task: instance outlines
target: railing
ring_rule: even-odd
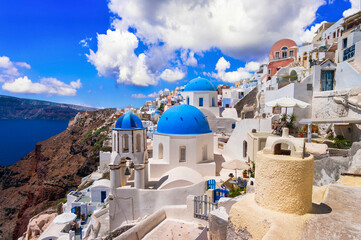
[[[194,217],[197,218],[201,219],[208,220],[208,214],[212,211],[218,208],[218,204],[213,202],[209,196],[204,195],[202,196],[195,196],[194,199]]]
[[[352,47],[346,48],[343,52],[343,61],[344,61],[353,57],[354,57],[355,53],[355,45],[350,46]]]

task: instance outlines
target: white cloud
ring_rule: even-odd
[[[226,61],[222,56],[218,61],[216,65],[216,73],[212,73],[210,74],[204,73],[204,74],[221,80],[227,82],[234,83],[241,80],[250,78],[253,75],[248,71],[254,71],[256,65],[258,64],[259,67],[259,63],[253,62],[248,63],[245,68],[240,67],[235,71],[226,72],[226,70],[230,68],[230,62]]]
[[[20,67],[27,68],[25,69],[30,69],[31,67],[28,63],[24,62],[15,62],[15,66],[16,65]]]
[[[88,59],[96,68],[101,76],[116,77],[118,83],[134,84],[140,86],[147,86],[156,84],[155,75],[148,68],[146,62],[148,57],[143,53],[138,56],[133,52],[138,46],[138,39],[134,34],[124,30],[117,29],[113,31],[109,29],[106,34],[98,34],[97,38],[98,40],[98,48],[97,52],[90,50],[90,54],[87,55]]]
[[[89,46],[88,42],[92,40],[91,36],[89,39],[88,37],[86,38],[81,40],[81,41],[78,43],[82,45],[82,47],[89,47]]]
[[[3,81],[11,80],[19,76],[20,76],[20,74],[15,66],[15,64],[6,56],[1,56],[0,59],[0,82],[5,82]]]
[[[315,35],[315,33],[323,23],[324,23],[327,21],[323,21],[323,22],[316,24],[310,28],[311,29],[305,30],[305,31],[300,37],[300,42],[304,43],[308,42],[312,42],[313,38]]]
[[[77,81],[73,81],[69,84],[67,84],[54,78],[43,78],[38,82],[33,82],[26,76],[20,77],[11,82],[7,82],[3,84],[2,89],[14,93],[42,94],[45,93],[50,95],[71,96],[75,96],[77,92],[77,89],[83,87],[79,79]]]
[[[246,71],[250,72],[254,72],[258,71],[260,67],[260,63],[258,62],[251,61],[251,62],[246,63],[245,68]]]
[[[147,44],[154,44],[160,41],[165,43],[171,49],[188,49],[196,53],[209,50],[215,47],[220,49],[223,53],[233,57],[240,58],[263,55],[271,47],[273,43],[282,38],[291,38],[300,43],[300,39],[306,27],[314,21],[317,9],[326,2],[322,0],[309,0],[297,1],[281,0],[277,1],[261,0],[220,0],[216,1],[212,0],[195,1],[191,0],[180,1],[116,0],[110,0],[109,5],[110,10],[122,18],[123,25],[133,27],[137,29],[136,35]],[[281,12],[287,12],[287,14],[278,14]]]
[[[166,81],[170,82],[174,82],[178,80],[183,79],[185,77],[185,73],[180,69],[178,68],[176,68],[172,70],[170,69],[166,69],[161,73],[160,78]]]
[[[152,98],[157,98],[159,95],[160,94],[155,92],[147,95],[149,96],[147,97]]]
[[[346,17],[351,15],[361,10],[360,1],[361,0],[350,0],[351,6],[351,8],[346,10],[343,12],[343,16]]]
[[[133,94],[132,93],[131,98],[147,98],[147,96],[141,93],[137,94]]]
[[[197,66],[197,60],[194,56],[195,53],[194,52],[190,50],[182,49],[181,52],[181,58],[184,65],[189,66]]]

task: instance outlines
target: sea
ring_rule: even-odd
[[[7,166],[15,163],[25,156],[30,152],[35,149],[35,145],[39,142],[47,139],[63,131],[67,128],[68,124],[68,120],[0,120],[0,165]]]

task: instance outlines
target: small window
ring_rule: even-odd
[[[163,159],[163,145],[161,142],[158,146],[158,159]]]
[[[289,49],[286,47],[282,47],[282,49],[280,50],[285,51]]]
[[[236,125],[234,122],[232,125],[232,129],[235,129]]]
[[[179,162],[186,162],[186,147],[184,146],[180,146],[179,151],[180,151],[180,155]]]
[[[278,52],[275,53],[275,58],[278,59],[280,58],[280,53]]]
[[[287,58],[287,51],[283,51],[282,54],[282,58]]]
[[[199,106],[202,107],[203,105],[203,98],[199,98]]]
[[[294,50],[290,50],[289,55],[291,57],[295,56],[294,55]]]
[[[215,100],[213,96],[212,101],[212,106],[215,107]]]
[[[138,133],[136,136],[136,150],[137,152],[141,152],[141,135]]]
[[[312,91],[313,89],[313,88],[312,84],[307,84],[307,91]]]
[[[246,158],[247,156],[247,142],[245,139],[243,142],[243,157]]]
[[[206,146],[205,144],[202,148],[202,159],[203,161],[208,160],[208,159],[207,144]]]
[[[333,32],[333,38],[337,37],[336,36],[336,32]]]
[[[271,69],[269,69],[268,72],[269,76],[271,73]]]
[[[189,106],[190,99],[189,101],[189,97],[187,97],[187,103]]]
[[[347,38],[343,39],[343,48],[346,48],[347,46]]]

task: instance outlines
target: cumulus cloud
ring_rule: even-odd
[[[351,15],[359,11],[360,11],[361,8],[360,3],[361,5],[360,0],[350,0],[351,6],[351,8],[346,10],[343,12],[343,16],[346,17]]]
[[[244,58],[251,55],[264,54],[278,39],[286,37],[299,41],[306,27],[314,21],[317,9],[326,1],[318,0],[290,1],[286,0],[273,1],[265,0],[246,0],[242,1],[234,0],[211,0],[197,1],[189,0],[181,1],[115,0],[110,0],[109,7],[111,11],[121,17],[124,25],[133,27],[137,29],[136,34],[145,44],[152,44],[162,41],[172,49],[188,49],[196,53],[209,50],[215,47],[221,50],[224,54],[238,58]],[[287,12],[287,14],[278,14],[281,12]]]
[[[180,69],[178,68],[174,68],[176,69],[166,69],[161,73],[160,78],[166,81],[170,82],[174,82],[178,80],[183,79],[185,77],[185,73]]]
[[[19,66],[17,67],[22,67],[28,69],[32,68],[31,67],[28,63],[24,62],[15,62],[15,65]]]
[[[90,54],[87,55],[88,59],[96,68],[101,76],[115,77],[118,83],[133,84],[139,86],[147,86],[156,84],[155,75],[148,68],[147,63],[147,57],[143,52],[138,56],[133,52],[138,46],[138,38],[132,33],[123,29],[118,29],[114,30],[108,30],[106,34],[98,34],[97,38],[98,40],[98,48],[97,52],[90,50]]]
[[[189,50],[185,49],[182,49],[181,52],[181,59],[184,65],[189,66],[197,66],[197,60],[194,55],[196,54],[192,51],[188,49]]]
[[[13,81],[9,82],[5,82],[2,87],[2,89],[13,93],[41,94],[57,95],[64,96],[75,96],[77,92],[77,89],[82,87],[82,85],[79,78],[77,81],[72,81],[69,85],[55,78],[43,78],[38,82],[34,82],[30,80],[27,76],[17,78]]]
[[[230,62],[224,59],[226,58],[222,57],[218,60],[218,61],[215,68],[216,72],[214,73],[202,73],[205,75],[213,77],[217,79],[219,79],[226,82],[234,83],[241,80],[251,78],[253,72],[257,71],[259,69],[260,63],[256,62],[252,62],[246,63],[245,68],[241,67],[239,68],[235,71],[227,71],[229,72],[225,71],[231,67]]]

